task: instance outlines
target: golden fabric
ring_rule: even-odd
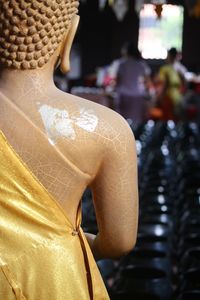
[[[64,300],[109,299],[108,295],[103,282],[84,234],[80,226],[81,218],[80,208],[77,214],[77,225],[75,229],[73,227],[62,208],[33,174],[11,146],[10,146],[2,132],[0,130],[0,241],[0,300]]]

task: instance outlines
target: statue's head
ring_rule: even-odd
[[[50,59],[58,48],[60,48],[61,54],[61,71],[67,71],[69,62],[67,57],[69,53],[73,39],[78,23],[77,9],[79,1],[73,0],[0,0],[0,64],[4,67],[18,69],[33,69],[42,68]]]

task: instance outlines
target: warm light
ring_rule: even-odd
[[[163,5],[162,16],[159,20],[155,11],[155,6],[152,4],[145,4],[143,8],[140,13],[140,19],[139,40],[138,47],[142,53],[142,57],[146,59],[165,59],[167,56],[167,50],[172,47],[176,47],[180,51],[182,47],[182,38],[183,16],[183,7],[174,5]]]

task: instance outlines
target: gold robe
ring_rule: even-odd
[[[22,160],[8,142],[4,135],[0,130],[0,300],[78,300],[95,299],[100,300],[109,299],[107,292],[89,246],[84,234],[80,226],[81,220],[81,213],[80,208],[77,214],[77,219],[76,228],[73,228],[64,211],[58,203],[50,194]]]

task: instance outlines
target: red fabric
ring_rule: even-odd
[[[166,96],[164,96],[163,100],[162,98],[161,108],[163,112],[163,115],[162,120],[166,120],[164,121],[170,120],[174,120],[174,106],[170,97]]]

